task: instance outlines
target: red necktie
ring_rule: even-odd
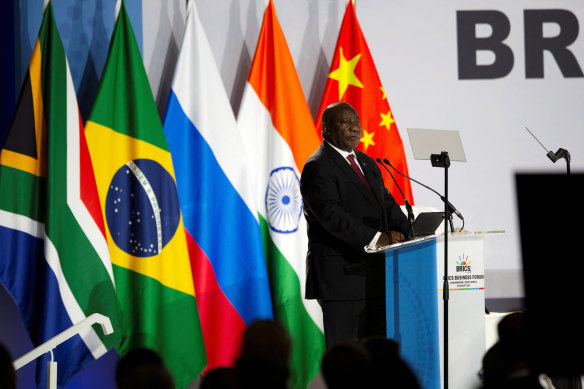
[[[355,158],[353,154],[351,154],[346,157],[351,165],[356,174],[358,175],[361,180],[372,193],[372,190],[367,180],[360,169],[355,160]]]

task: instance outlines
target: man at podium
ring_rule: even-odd
[[[327,106],[322,115],[322,144],[304,165],[300,185],[304,203],[304,214],[307,220],[309,244],[307,258],[306,299],[317,299],[323,311],[325,341],[327,347],[340,342],[355,342],[366,337],[386,334],[385,310],[384,254],[366,254],[365,246],[381,247],[405,240],[409,226],[407,219],[397,203],[384,185],[382,175],[374,160],[362,152],[355,150],[361,139],[360,118],[353,107],[343,101]]]

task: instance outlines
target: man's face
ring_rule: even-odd
[[[325,126],[323,133],[323,135],[327,136],[330,143],[340,149],[349,152],[358,146],[361,138],[361,129],[359,116],[348,107],[340,105],[341,106],[336,107],[332,113],[329,125]]]

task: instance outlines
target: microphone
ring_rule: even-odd
[[[554,153],[552,150],[548,151],[547,155],[550,160],[555,163],[558,160],[563,158],[566,160],[567,166],[567,171],[569,175],[570,173],[570,166],[571,158],[570,154],[566,149],[560,148]]]
[[[403,192],[395,179],[393,175],[382,162],[379,157],[375,160],[388,172],[403,198],[407,211],[408,215],[408,218],[410,225],[411,238],[413,239],[415,237],[413,225],[414,219],[413,209],[403,193]]]
[[[388,160],[384,158],[383,162],[389,166],[399,174],[408,179],[430,190],[439,196],[443,202],[446,202],[449,210],[449,212],[454,212],[464,223],[464,218],[460,212],[448,201],[446,201],[445,197],[438,192],[432,188],[408,176],[404,174],[399,171],[394,167],[391,164]]]
[[[547,149],[531,131],[526,127],[525,128],[532,136],[542,147],[547,153],[546,156],[554,163],[563,158],[566,160],[567,168],[567,174],[570,175],[570,166],[571,158],[570,154],[566,149],[560,148],[554,153],[553,151]]]

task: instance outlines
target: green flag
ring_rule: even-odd
[[[93,170],[80,117],[74,88],[62,43],[55,24],[52,3],[48,3],[4,148],[0,153],[0,273],[0,280],[19,306],[24,322],[34,346],[41,344],[94,313],[100,313],[110,318],[114,329],[114,334],[104,336],[101,330],[87,330],[65,342],[53,350],[54,361],[58,362],[58,386],[63,387],[75,373],[119,342],[120,335],[112,269],[105,234],[105,229],[97,192]],[[39,386],[46,386],[46,366],[51,357],[48,353],[37,361],[36,381]]]
[[[173,376],[178,387],[186,387],[206,366],[206,357],[194,290],[185,233],[178,198],[172,161],[143,64],[123,2],[122,3],[110,45],[109,53],[93,108],[85,130],[94,167],[117,290],[123,339],[118,349],[122,355],[132,347],[149,347],[161,354]]]

